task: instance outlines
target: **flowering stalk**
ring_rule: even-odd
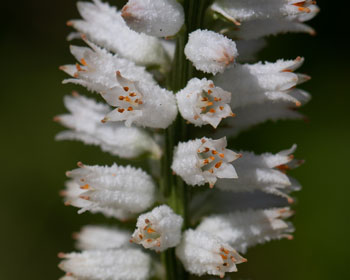
[[[199,276],[210,275],[224,278],[226,274],[237,271],[240,264],[247,261],[241,254],[252,246],[276,239],[292,239],[293,226],[287,219],[295,213],[290,206],[294,201],[291,193],[301,189],[299,182],[285,173],[299,166],[304,162],[293,158],[297,145],[277,153],[256,154],[250,151],[237,152],[231,148],[227,139],[252,126],[268,120],[303,118],[296,109],[309,101],[311,95],[296,86],[310,79],[307,75],[293,72],[303,64],[304,58],[245,64],[262,45],[259,37],[280,32],[294,32],[309,29],[303,22],[312,18],[319,11],[314,1],[276,0],[227,1],[223,0],[130,0],[120,9],[98,0],[77,3],[82,19],[67,22],[79,32],[70,34],[69,39],[82,39],[87,46],[71,46],[71,52],[78,63],[59,67],[71,77],[63,82],[82,86],[99,95],[105,104],[75,93],[63,101],[69,112],[55,117],[56,121],[69,129],[56,135],[57,140],[78,140],[90,145],[95,145],[114,156],[126,159],[151,159],[147,170],[115,163],[109,166],[78,163],[78,168],[67,172],[66,190],[61,191],[65,204],[79,208],[78,213],[98,213],[120,221],[121,228],[96,225],[85,226],[76,236],[78,252],[58,254],[63,259],[59,266],[66,274],[62,279],[78,280],[87,279],[108,280],[187,279],[189,273]],[[136,222],[133,229],[121,223],[128,220]],[[278,28],[270,28],[273,22],[284,23]],[[149,251],[160,253],[159,259]]]
[[[176,212],[184,218],[184,229],[188,226],[187,208],[188,196],[187,186],[181,178],[174,176],[171,169],[174,148],[178,142],[188,141],[186,120],[178,116],[175,122],[165,130],[165,145],[162,168],[162,185],[163,193],[169,204]],[[198,1],[194,0],[182,0],[185,13],[185,25],[176,37],[176,45],[174,59],[167,81],[167,86],[175,92],[179,91],[186,86],[187,82],[193,77],[194,69],[192,63],[186,59],[184,51],[188,38],[189,33],[201,27],[204,19],[204,13],[211,1],[207,0]],[[166,267],[167,275],[167,279],[186,279],[186,274],[181,265],[177,263],[174,250],[171,249],[164,252],[162,257]]]

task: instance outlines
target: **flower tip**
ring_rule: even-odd
[[[80,94],[76,91],[72,91],[71,95],[76,98],[80,96]]]
[[[60,120],[61,120],[59,116],[54,116],[53,119],[54,122],[60,122]]]
[[[73,26],[73,22],[72,21],[68,21],[67,20],[66,25],[69,27]]]
[[[66,254],[62,252],[59,252],[57,255],[57,257],[62,259],[65,258]]]
[[[64,174],[68,177],[72,176],[71,175],[71,172],[69,171],[68,171]]]
[[[81,168],[84,168],[84,164],[83,163],[79,161],[78,163],[77,161],[77,166]]]
[[[106,116],[105,118],[101,120],[101,123],[105,123],[109,120]]]

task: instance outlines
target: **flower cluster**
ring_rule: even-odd
[[[293,226],[287,219],[293,215],[290,204],[294,202],[292,192],[302,188],[297,180],[287,175],[287,171],[301,165],[304,161],[293,158],[297,145],[277,153],[256,154],[249,151],[237,151],[227,139],[252,126],[270,120],[303,118],[296,109],[309,101],[311,95],[296,87],[310,79],[307,75],[295,72],[305,61],[301,56],[291,60],[280,59],[274,62],[248,62],[263,45],[263,36],[289,32],[306,32],[314,35],[313,29],[303,23],[316,15],[319,10],[314,1],[278,0],[235,0],[197,1],[155,0],[130,0],[119,10],[100,0],[77,3],[82,18],[67,23],[76,30],[68,36],[70,40],[81,39],[86,46],[71,45],[70,50],[77,62],[59,67],[71,77],[63,81],[84,87],[101,99],[102,103],[74,92],[63,99],[68,112],[53,119],[68,129],[56,135],[56,140],[79,140],[118,157],[111,166],[78,164],[78,168],[67,172],[66,189],[61,192],[66,204],[79,208],[78,213],[86,212],[97,213],[119,220],[118,227],[87,225],[74,235],[78,252],[58,254],[62,260],[59,266],[66,274],[61,280],[131,280],[162,279],[176,267],[175,262],[180,260],[186,272],[199,276],[207,274],[224,278],[227,273],[237,271],[237,265],[248,261],[242,256],[250,247],[276,239],[292,239]],[[140,168],[119,164],[118,159],[143,161]],[[162,268],[155,253],[151,251],[164,254]],[[187,200],[189,192],[193,193],[191,202]],[[209,207],[215,203],[215,211]]]

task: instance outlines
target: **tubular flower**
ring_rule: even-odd
[[[310,79],[310,77],[306,75],[293,73],[293,71],[301,66],[304,60],[303,58],[298,57],[294,60],[279,60],[274,63],[262,63],[238,65],[234,68],[230,69],[214,78],[214,82],[232,93],[231,106],[233,109],[267,101],[282,101],[294,103],[297,106],[301,106],[301,102],[291,94],[298,89],[294,89],[297,85]]]
[[[93,226],[89,225],[83,227],[80,232],[74,235],[74,236],[77,241],[76,247],[81,250],[94,250],[117,249],[123,247],[128,246],[130,233],[126,231],[118,229],[118,228],[102,226]]]
[[[68,25],[73,27],[81,33],[86,35],[88,39],[119,55],[140,65],[161,65],[167,62],[167,58],[164,50],[158,39],[144,34],[137,33],[129,28],[122,17],[120,12],[117,11],[115,7],[111,7],[107,3],[103,3],[99,0],[93,0],[93,3],[85,2],[78,2],[77,7],[84,20],[72,20],[67,23]]]
[[[216,275],[223,278],[227,272],[233,272],[237,271],[236,265],[247,261],[237,253],[231,246],[214,235],[210,234],[210,233],[197,230],[186,230],[180,244],[176,249],[176,255],[181,260],[187,271],[200,276],[205,274]]]
[[[84,41],[91,47],[70,46],[70,51],[76,59],[78,63],[74,65],[64,65],[59,68],[71,76],[75,79],[67,79],[62,82],[67,84],[68,82],[84,86],[90,90],[95,92],[102,93],[109,89],[118,85],[118,82],[115,75],[116,71],[120,71],[126,78],[154,84],[156,84],[151,74],[146,71],[144,67],[135,65],[132,61],[122,58],[118,54],[114,55],[90,42],[86,40]]]
[[[59,267],[74,279],[99,280],[103,280],[107,279],[114,280],[145,280],[149,278],[151,265],[151,260],[150,256],[137,249],[132,249],[122,248],[124,249],[108,250],[94,250],[84,251],[80,253],[70,253],[66,254],[62,253],[58,255],[64,259],[59,265]]]
[[[203,220],[196,229],[197,230],[207,232],[218,237],[229,244],[240,252],[245,253],[248,248],[260,243],[264,243],[271,240],[285,238],[290,239],[294,238],[289,234],[295,230],[290,223],[286,223],[284,219],[288,218],[294,213],[287,207],[285,208],[280,208],[260,210],[252,210],[240,211],[233,213],[219,215],[215,215],[204,218]]]
[[[150,212],[143,214],[139,216],[136,224],[137,228],[134,232],[130,241],[140,244],[146,248],[157,251],[163,251],[169,248],[174,247],[179,244],[181,237],[181,229],[183,221],[182,217],[174,213],[172,209],[166,205],[162,205],[155,208]]]
[[[196,69],[208,73],[217,74],[218,72],[222,73],[225,69],[233,63],[238,54],[235,42],[224,36],[218,33],[212,31],[206,30],[197,30],[189,34],[189,38],[184,50],[186,56],[193,64]]]
[[[298,0],[269,0],[265,1],[255,0],[250,1],[244,0],[237,0],[233,1],[227,0],[216,0],[211,7],[211,9],[218,13],[222,15],[233,22],[239,26],[241,21],[245,21],[257,19],[280,18],[286,17],[288,18],[303,17],[303,14],[311,13],[314,9],[315,1],[311,0],[302,1]]]
[[[276,154],[267,153],[259,155],[249,152],[241,152],[243,156],[235,165],[239,178],[233,181],[220,181],[217,185],[218,188],[235,192],[250,191],[258,190],[282,196],[288,199],[291,204],[294,200],[288,195],[291,191],[300,190],[300,185],[296,180],[289,177],[285,174],[286,171],[299,165],[302,162],[294,160],[294,156],[292,154],[296,149],[296,145],[293,145],[290,149],[282,151]]]
[[[179,110],[183,118],[197,126],[201,126],[206,124],[210,124],[215,128],[218,126],[222,119],[234,115],[229,104],[231,100],[231,93],[223,90],[219,87],[215,87],[213,82],[204,78],[200,80],[197,78],[193,78],[188,83],[186,87],[176,94]]]
[[[84,190],[78,197],[87,201],[78,212],[82,213],[88,210],[93,210],[102,208],[122,210],[122,212],[133,214],[139,213],[147,209],[154,203],[155,197],[155,186],[153,181],[150,176],[141,170],[129,166],[125,167],[119,166],[115,164],[110,167],[82,165],[82,163],[78,163],[79,168],[71,171],[67,172],[67,176],[74,179],[75,182],[79,184],[81,189]]]
[[[136,31],[145,33],[152,36],[160,37],[171,36],[176,34],[182,26],[184,22],[184,11],[182,5],[175,0],[129,0],[122,10],[122,16],[129,26]]]
[[[102,150],[123,158],[135,158],[147,153],[151,154],[155,158],[160,158],[161,151],[158,145],[145,130],[134,127],[126,127],[121,123],[100,123],[105,116],[111,110],[109,106],[101,103],[97,103],[96,101],[77,94],[71,96],[66,96],[64,100],[65,105],[71,114],[66,114],[55,117],[55,120],[70,129],[59,133],[56,137],[57,140],[79,140],[87,144],[100,146]]]
[[[108,104],[117,108],[105,116],[104,121],[125,121],[126,126],[130,126],[133,123],[140,126],[145,126],[153,128],[166,128],[173,122],[177,115],[177,110],[176,101],[173,93],[156,85],[149,83],[143,83],[125,78],[119,71],[117,71],[116,78],[118,82],[117,86],[102,94],[102,97],[106,100]]]
[[[203,138],[181,143],[175,148],[173,162],[171,168],[177,174],[189,185],[202,185],[209,182],[210,187],[213,187],[217,180],[217,178],[237,178],[236,171],[231,162],[242,156],[230,150],[226,149],[227,142],[225,137],[217,140],[209,139],[210,138]]]

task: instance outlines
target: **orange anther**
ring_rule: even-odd
[[[210,109],[209,112],[211,113],[215,113],[217,111],[214,109]]]
[[[80,58],[82,59],[80,60],[82,65],[87,66],[87,63],[85,59],[84,58]]]
[[[219,153],[215,150],[212,150],[212,154],[215,155]]]
[[[136,96],[136,93],[133,92],[128,95],[132,97]]]
[[[224,158],[225,155],[222,153],[221,153],[218,155],[222,158]]]
[[[210,94],[212,93],[212,90],[209,90],[207,91],[209,95]]]
[[[127,110],[128,111],[133,111],[133,108],[132,107],[128,107]]]
[[[81,185],[80,189],[89,189],[89,185],[87,184],[86,184],[82,186]]]
[[[126,86],[122,88],[125,89],[123,90],[127,92],[129,89],[130,88]]]
[[[124,100],[124,96],[119,96],[118,100],[119,99],[120,100]]]
[[[215,168],[219,168],[222,164],[222,161],[220,161],[215,164]]]
[[[123,113],[125,110],[126,109],[120,108],[118,110],[119,113]]]

